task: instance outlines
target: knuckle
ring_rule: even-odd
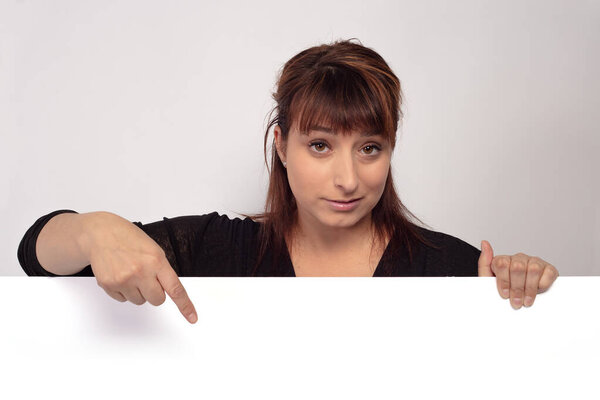
[[[143,269],[142,265],[139,263],[133,263],[130,265],[129,272],[131,277],[139,275],[142,271]]]
[[[163,258],[167,257],[166,256],[163,250],[158,250],[155,252],[150,254],[150,259],[153,264],[158,264],[162,262]]]
[[[115,282],[114,286],[116,287],[120,287],[128,283],[128,282],[131,277],[132,276],[128,273],[119,273],[115,278],[114,280]]]
[[[130,282],[141,275],[142,268],[140,264],[132,264],[126,269],[122,270],[116,275],[115,280],[120,285],[129,283]]]
[[[497,259],[496,265],[498,270],[501,271],[502,271],[508,268],[510,264],[508,257],[504,256],[499,256]]]
[[[529,263],[528,273],[537,274],[541,274],[541,273],[543,269],[542,265],[534,261]]]
[[[116,281],[112,279],[110,279],[103,277],[98,277],[97,280],[98,286],[107,291],[117,291],[118,286]]]
[[[529,262],[530,264],[535,263],[541,265],[547,264],[540,258],[535,256],[529,259]]]
[[[511,265],[511,272],[525,272],[526,268],[525,264],[521,261],[513,261]]]
[[[184,297],[186,292],[185,291],[184,287],[180,284],[179,283],[175,285],[169,290],[169,294],[174,298],[179,298]]]
[[[163,268],[164,264],[165,259],[166,261],[166,256],[164,252],[156,252],[158,253],[153,253],[149,255],[149,264],[154,272],[160,271]]]

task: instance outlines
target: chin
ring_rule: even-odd
[[[331,214],[320,220],[323,224],[331,227],[344,228],[349,228],[354,226],[360,222],[366,215],[360,214],[356,212],[341,213],[331,212]]]

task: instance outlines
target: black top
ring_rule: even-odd
[[[237,217],[231,220],[228,216],[214,212],[204,215],[181,216],[145,224],[133,222],[157,243],[164,251],[171,266],[180,277],[239,277],[250,276],[258,251],[258,232],[260,224],[248,218],[241,219]],[[421,244],[414,255],[413,264],[409,263],[408,254],[393,259],[386,248],[373,276],[383,276],[384,264],[392,266],[392,276],[478,276],[478,261],[481,251],[468,243],[447,234],[417,227],[427,240],[442,248],[438,250]],[[78,213],[72,210],[57,210],[39,218],[26,232],[19,245],[17,255],[20,264],[28,276],[59,276],[43,269],[36,256],[36,240],[44,225],[55,215],[66,212]],[[275,266],[270,262],[271,252],[267,249],[267,254],[258,269],[255,276],[273,276],[294,277],[295,273],[289,255],[286,250],[283,262]],[[80,272],[69,276],[94,276],[90,264]]]

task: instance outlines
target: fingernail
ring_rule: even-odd
[[[503,289],[502,293],[504,298],[505,298],[505,299],[509,297],[509,289]]]
[[[533,302],[533,301],[532,297],[528,296],[525,297],[524,305],[527,307],[531,306]]]
[[[189,322],[193,324],[193,323],[197,322],[197,317],[196,313],[191,313],[188,317]]]
[[[515,298],[514,297],[513,302],[515,306],[515,307],[519,308],[521,305],[521,300],[523,299],[519,298]]]

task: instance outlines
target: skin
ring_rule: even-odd
[[[305,135],[299,132],[293,124],[286,141],[282,140],[280,126],[274,128],[275,141],[280,160],[286,163],[288,179],[298,207],[298,223],[294,230],[294,248],[301,248],[309,263],[319,260],[324,274],[336,274],[353,260],[359,259],[372,245],[365,237],[375,238],[371,228],[371,212],[383,193],[392,155],[391,145],[380,135],[364,136],[357,130],[348,135],[312,129]],[[546,292],[559,275],[556,268],[540,258],[519,253],[512,256],[502,255],[494,256],[492,246],[485,239],[481,245],[482,252],[478,261],[478,276],[495,277],[498,291],[503,300],[510,298],[511,306],[515,309],[532,306],[537,293]],[[344,212],[333,210],[327,200],[347,200],[361,198],[357,209]],[[357,276],[356,270],[345,270],[340,276]],[[380,256],[387,243],[374,243],[374,248],[378,248]],[[330,266],[322,267],[322,254],[327,254],[329,262]],[[310,254],[316,255],[312,260]]]
[[[349,136],[318,131],[311,131],[308,136],[300,133],[293,126],[286,144],[281,143],[280,127],[276,126],[275,131],[276,141],[279,145],[281,159],[287,163],[288,180],[298,206],[298,223],[296,235],[302,238],[303,244],[318,253],[339,253],[347,251],[365,242],[365,235],[371,236],[371,211],[383,193],[391,158],[391,149],[381,135],[365,137],[356,132]],[[333,211],[327,200],[346,200],[361,198],[357,208],[349,212]]]
[[[506,255],[494,256],[491,244],[483,239],[481,246],[482,252],[478,261],[478,275],[489,277],[495,276],[498,290],[502,298],[506,299],[510,297],[511,306],[515,309],[521,308],[521,306],[530,307],[535,300],[536,294],[546,292],[559,275],[558,271],[554,266],[538,257],[531,256],[521,253],[512,256]]]

